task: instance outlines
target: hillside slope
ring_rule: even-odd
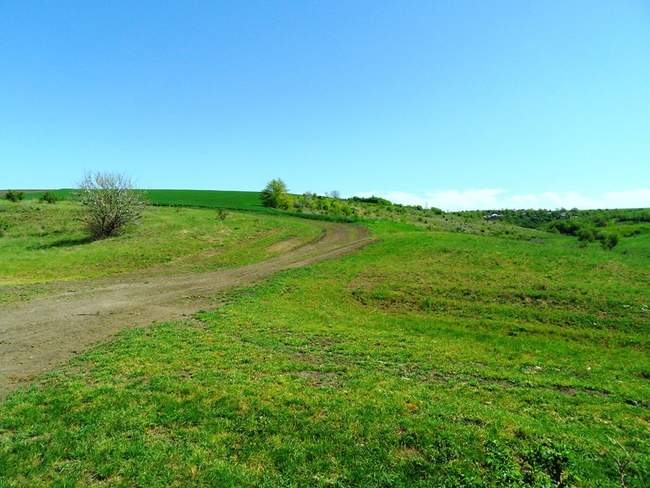
[[[44,379],[38,387],[12,395],[0,408],[0,481],[7,485],[50,484],[178,486],[199,485],[240,486],[621,486],[645,486],[650,476],[648,413],[650,393],[650,331],[648,243],[643,236],[623,242],[614,250],[577,246],[574,240],[553,234],[533,241],[510,237],[427,231],[413,226],[385,222],[369,224],[381,241],[355,254],[283,274],[252,288],[231,293],[222,309],[197,315],[197,320],[166,323],[127,332]]]

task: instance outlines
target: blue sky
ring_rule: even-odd
[[[650,206],[650,3],[646,1],[444,1],[146,2],[5,1],[0,2],[0,187],[40,188],[72,186],[89,170],[119,171],[131,175],[140,187],[259,190],[269,178],[281,176],[295,192],[339,190],[343,195],[378,193],[397,200],[451,208],[595,206]]]

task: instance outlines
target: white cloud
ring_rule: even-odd
[[[607,192],[594,196],[586,196],[579,192],[550,192],[519,194],[500,189],[441,190],[417,194],[397,191],[381,192],[364,192],[358,196],[367,196],[376,195],[390,200],[397,203],[441,208],[445,210],[471,210],[511,208],[544,208],[548,209],[567,208],[591,209],[598,208],[631,208],[650,207],[650,188],[641,188],[621,191]]]

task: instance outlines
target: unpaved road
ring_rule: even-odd
[[[18,386],[32,380],[36,374],[49,370],[95,343],[104,340],[125,327],[145,325],[155,321],[178,319],[216,302],[206,297],[226,288],[254,283],[278,271],[299,267],[356,250],[373,240],[366,229],[354,225],[317,222],[325,231],[320,239],[292,249],[265,261],[236,268],[200,273],[188,273],[171,276],[136,277],[96,280],[73,284],[74,290],[12,305],[0,306],[0,399]]]

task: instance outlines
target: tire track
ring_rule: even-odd
[[[324,230],[321,238],[264,261],[236,268],[200,273],[185,273],[172,276],[134,277],[86,281],[75,285],[75,291],[51,295],[19,304],[0,306],[0,398],[19,386],[33,380],[36,375],[49,370],[96,343],[106,340],[123,328],[146,325],[154,321],[172,320],[184,317],[208,306],[215,306],[215,302],[207,297],[227,288],[253,284],[279,271],[296,268],[351,252],[370,243],[373,239],[367,229],[355,225],[321,222],[314,222]]]

